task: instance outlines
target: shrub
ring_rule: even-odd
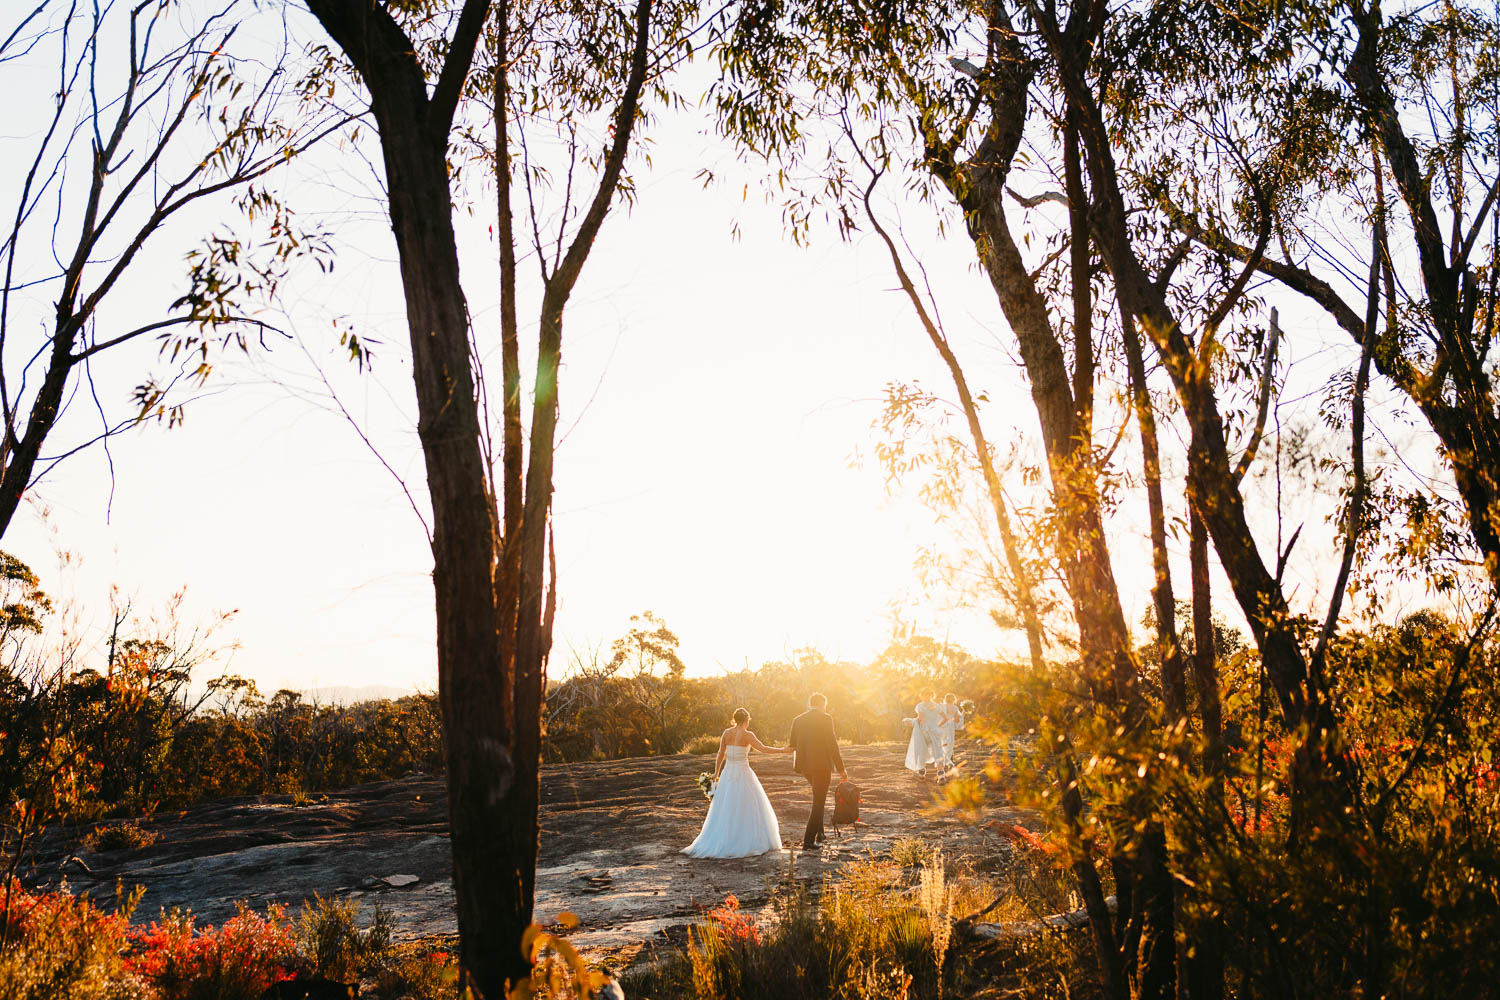
[[[353,984],[365,980],[369,995],[380,1000],[452,1000],[457,979],[457,966],[445,950],[408,947],[399,953],[391,944],[391,928],[386,912],[376,906],[369,926],[360,930],[356,902],[315,897],[293,924],[278,906],[260,915],[243,907],[219,928],[196,924],[191,914],[175,910],[146,926],[132,926],[129,919],[140,893],[121,896],[114,912],[104,912],[88,900],[64,892],[32,893],[11,881],[9,917],[0,923],[6,935],[0,949],[0,1000],[259,1000],[273,985],[309,974],[322,980]]]
[[[760,923],[749,918],[731,896],[691,930],[685,961],[689,975],[689,989],[674,993],[663,987],[673,981],[670,972],[657,975],[655,1000],[676,996],[712,997],[735,1000],[772,996],[792,1000],[831,997],[936,997],[937,964],[930,921],[907,892],[892,893],[889,878],[897,872],[888,862],[864,861],[846,865],[839,878],[825,887],[820,899],[814,902],[800,884],[773,897],[768,918]]]
[[[160,837],[156,832],[147,830],[133,822],[124,822],[96,828],[86,841],[90,849],[101,852],[142,849],[156,842]]]
[[[920,837],[904,837],[894,842],[891,849],[891,859],[902,868],[912,868],[928,864],[933,860],[937,853],[936,846]]]
[[[130,973],[124,956],[129,942],[129,914],[136,898],[122,898],[115,913],[103,913],[90,902],[67,893],[30,894],[13,881],[9,883],[9,911],[4,928],[6,946],[0,949],[0,996],[13,1000],[145,1000],[147,995],[144,982]]]
[[[845,864],[815,900],[796,883],[774,895],[766,912],[753,919],[731,896],[690,929],[686,950],[656,955],[652,964],[628,972],[622,984],[627,996],[667,1000],[759,1000],[934,1000],[946,996],[1020,996],[1044,1000],[1096,996],[1090,974],[1092,955],[1088,933],[1052,933],[975,948],[949,948],[955,924],[988,907],[1000,894],[1000,886],[959,863],[951,867],[933,850],[915,886],[901,887],[907,873],[893,860],[868,857]],[[1018,905],[1013,887],[1005,894],[1006,905]]]
[[[242,904],[236,916],[227,920],[217,932],[210,926],[196,929],[192,914],[174,910],[146,929],[131,932],[135,947],[126,967],[155,987],[159,1000],[257,1000],[272,984],[293,977],[289,970],[296,957],[294,932],[281,907],[270,907],[263,918]]]
[[[357,922],[359,903],[349,899],[325,899],[315,893],[313,901],[303,907],[297,922],[297,939],[301,952],[309,961],[315,974],[329,980],[344,983],[356,982],[365,968],[383,966],[391,957],[391,930],[386,910],[376,905],[370,926],[362,931]]]
[[[685,753],[698,755],[715,754],[719,748],[722,737],[713,735],[703,735],[689,740],[683,749]]]
[[[376,997],[404,1000],[449,1000],[454,994],[454,987],[458,977],[458,969],[447,951],[419,949],[392,957],[374,974],[374,988]]]

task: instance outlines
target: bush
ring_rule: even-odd
[[[764,912],[752,915],[731,895],[690,930],[688,947],[649,968],[626,974],[625,994],[664,1000],[711,997],[721,1000],[843,998],[866,1000],[916,1000],[942,995],[939,971],[951,926],[949,920],[968,899],[991,896],[993,887],[979,886],[967,872],[949,876],[935,850],[925,871],[926,893],[902,885],[905,873],[895,862],[870,858],[846,864],[815,901],[796,883],[778,892]],[[971,971],[949,958],[946,978],[953,996],[972,995],[978,988]]]
[[[931,862],[937,853],[935,845],[919,837],[903,837],[894,842],[891,848],[891,859],[902,868],[914,868]]]
[[[392,958],[374,974],[376,997],[404,1000],[447,1000],[454,995],[454,987],[458,977],[457,968],[448,952],[441,950],[414,950]]]
[[[731,896],[690,929],[686,950],[655,955],[656,961],[627,973],[622,984],[627,996],[667,1000],[747,1000],[772,997],[782,1000],[931,1000],[941,997],[1013,996],[1044,1000],[1098,996],[1091,980],[1092,950],[1088,933],[1049,933],[1014,941],[960,949],[948,942],[957,924],[995,903],[1001,887],[961,863],[949,868],[935,849],[916,879],[894,861],[869,857],[845,864],[814,902],[800,885],[781,890],[761,914],[750,914]],[[1035,918],[1029,880],[1008,868],[1003,908],[1018,908],[1025,918]],[[1027,859],[1018,855],[1015,864],[1026,869]]]
[[[6,946],[0,950],[0,995],[10,1000],[142,1000],[148,996],[144,983],[128,970],[125,955],[129,943],[129,915],[135,900],[124,898],[114,914],[101,912],[88,901],[66,893],[30,894],[13,881],[9,885],[9,913],[4,927]]]
[[[922,913],[907,894],[891,894],[888,886],[845,879],[827,888],[820,902],[814,904],[800,886],[772,900],[772,915],[763,928],[742,913],[732,897],[691,931],[687,962],[691,970],[692,996],[740,1000],[772,996],[789,1000],[845,996],[855,982],[870,988],[874,997],[935,996],[936,972],[931,937]]]
[[[32,893],[11,882],[5,933],[6,947],[0,950],[0,998],[17,1000],[256,1000],[274,983],[290,978],[296,952],[290,926],[281,910],[272,907],[264,917],[243,908],[220,928],[196,927],[191,915],[175,911],[147,927],[132,927],[129,919],[139,895],[121,895],[112,914],[101,910],[88,900],[66,892]]]
[[[304,906],[297,921],[297,938],[302,954],[309,960],[313,974],[338,983],[356,983],[365,968],[385,965],[391,958],[391,930],[386,912],[376,905],[370,926],[362,931],[357,924],[359,905],[357,901],[346,899],[327,899],[315,894],[313,902]]]
[[[721,737],[713,735],[704,735],[691,739],[685,746],[683,752],[689,754],[701,755],[716,754],[720,745]]]
[[[144,849],[159,840],[159,834],[147,830],[133,822],[123,822],[97,828],[85,842],[91,850],[103,852]]]
[[[292,928],[281,907],[270,907],[263,918],[242,904],[236,916],[227,920],[217,932],[210,926],[196,929],[192,914],[174,910],[145,930],[133,932],[134,950],[128,969],[154,987],[158,1000],[257,1000],[273,984],[293,977],[290,968],[296,961],[296,946]]]

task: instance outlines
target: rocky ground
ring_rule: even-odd
[[[854,856],[885,853],[901,837],[919,836],[979,861],[1004,856],[1004,841],[982,824],[990,819],[1016,820],[1006,808],[994,807],[977,823],[930,810],[934,787],[902,769],[903,746],[888,744],[845,748],[846,763],[863,793],[862,822],[813,855],[785,850],[758,858],[720,861],[691,860],[677,852],[694,838],[708,806],[693,779],[713,766],[711,756],[680,755],[544,767],[536,911],[542,919],[570,910],[582,921],[570,938],[589,953],[625,964],[641,946],[686,923],[731,892],[749,901],[765,897],[770,882],[789,872],[814,883]],[[160,837],[152,846],[132,851],[94,852],[60,838],[48,842],[34,880],[66,878],[76,891],[112,899],[117,882],[145,887],[138,918],[174,907],[190,908],[204,922],[219,923],[243,900],[258,908],[274,902],[296,905],[316,894],[350,896],[388,909],[402,937],[427,937],[454,933],[453,896],[443,783],[438,777],[416,775],[329,793],[323,801],[297,805],[284,796],[226,800],[154,817],[142,824]],[[754,755],[752,762],[778,813],[785,845],[799,844],[810,800],[806,782],[792,772],[790,757]]]

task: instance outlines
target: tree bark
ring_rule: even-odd
[[[1091,442],[1086,439],[1064,353],[1049,318],[1045,299],[1026,267],[1005,212],[1005,186],[1027,117],[1027,90],[1036,71],[1011,28],[1002,4],[997,3],[995,78],[988,86],[991,108],[991,126],[975,153],[961,165],[953,160],[951,150],[929,150],[929,167],[959,203],[981,262],[1017,340],[1027,372],[1047,454],[1053,497],[1061,525],[1057,544],[1075,613],[1086,676],[1104,702],[1122,706],[1138,701],[1137,675],[1103,526]]]
[[[1210,781],[1207,793],[1211,808],[1218,808],[1224,796],[1224,751],[1222,713],[1212,615],[1207,530],[1196,514],[1189,513],[1190,573],[1194,644],[1192,662],[1204,742],[1203,764]],[[1192,1000],[1222,1000],[1224,993],[1224,927],[1221,917],[1208,917],[1199,924],[1196,947],[1184,971],[1188,979],[1188,993]]]

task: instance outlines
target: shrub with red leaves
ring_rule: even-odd
[[[721,905],[708,911],[708,916],[724,941],[731,943],[759,943],[760,935],[753,918],[740,910],[740,903],[735,895],[729,893]]]
[[[272,984],[291,978],[297,948],[292,928],[281,907],[271,907],[264,917],[243,907],[216,931],[211,925],[197,928],[191,915],[176,912],[131,933],[132,950],[126,964],[128,970],[154,986],[162,1000],[255,1000]]]
[[[12,880],[7,886],[0,884],[0,896],[8,899],[9,908],[4,920],[4,948],[0,948],[0,995],[10,1000],[51,1000],[65,996],[71,1000],[117,1000],[140,995],[139,985],[124,967],[123,955],[128,943],[129,900],[123,900],[119,913],[105,913],[86,900],[67,892],[31,893]]]

